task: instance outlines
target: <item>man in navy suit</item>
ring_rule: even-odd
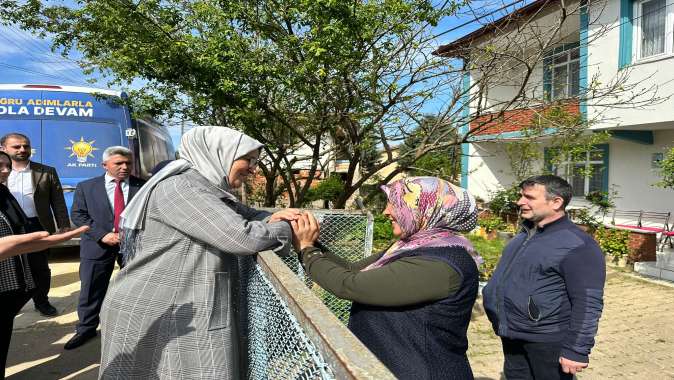
[[[106,174],[79,183],[76,189],[70,217],[76,226],[88,225],[91,229],[82,235],[80,246],[80,270],[81,290],[78,307],[79,321],[76,328],[76,335],[67,342],[64,348],[68,350],[78,347],[95,336],[100,321],[99,314],[116,261],[122,265],[119,249],[119,216],[124,208],[143,184],[142,180],[132,176],[133,162],[132,152],[123,146],[113,146],[106,149],[103,154],[103,166],[106,170]]]

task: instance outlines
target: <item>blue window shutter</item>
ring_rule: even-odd
[[[579,43],[579,100],[579,108],[583,121],[587,121],[587,100],[588,78],[588,37],[589,21],[588,0],[581,0],[581,5]]]
[[[547,173],[551,173],[553,172],[552,157],[552,152],[551,148],[544,148],[544,169]]]
[[[543,82],[544,100],[549,102],[552,98],[551,94],[552,88],[552,64],[553,60],[552,59],[554,53],[553,49],[545,54],[543,61]]]
[[[631,64],[632,54],[633,28],[633,0],[620,0],[620,28],[619,51],[619,70]]]
[[[595,146],[602,151],[603,162],[602,175],[602,192],[608,192],[609,190],[609,144],[600,144]]]

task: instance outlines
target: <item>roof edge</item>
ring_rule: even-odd
[[[448,44],[442,45],[432,52],[433,55],[447,57],[463,57],[464,53],[459,50],[465,47],[476,39],[494,31],[498,27],[503,25],[511,21],[516,18],[522,17],[533,13],[547,6],[557,2],[560,0],[537,0],[504,16]]]

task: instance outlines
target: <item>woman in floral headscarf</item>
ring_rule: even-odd
[[[294,232],[294,243],[307,274],[322,287],[340,297],[354,301],[348,327],[399,379],[472,379],[473,375],[466,355],[467,341],[466,333],[478,287],[478,257],[469,241],[457,233],[474,229],[477,217],[475,201],[465,190],[435,177],[411,177],[381,187],[388,197],[388,204],[383,213],[391,220],[394,234],[400,239],[384,252],[355,263],[349,263],[330,253],[315,247],[320,228],[313,215],[306,213],[298,220],[291,222]]]

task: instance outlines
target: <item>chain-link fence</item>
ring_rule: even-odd
[[[355,262],[371,254],[373,238],[373,217],[369,212],[365,213],[334,210],[310,210],[316,217],[320,224],[320,233],[319,240],[327,250],[351,262]],[[287,265],[302,279],[343,323],[347,323],[349,317],[351,302],[337,297],[321,288],[305,275],[302,268],[297,259],[297,255],[294,251],[289,257],[283,258]]]
[[[244,295],[242,305],[244,328],[247,333],[241,334],[248,339],[244,340],[243,349],[247,350],[246,371],[250,380],[281,379],[335,379],[334,375],[320,353],[310,341],[300,325],[274,287],[252,258],[241,258],[240,263],[240,272],[242,288]]]
[[[331,334],[313,333],[314,342],[309,336],[307,321],[299,321],[295,316],[299,307],[301,315],[307,318],[305,308],[315,309],[310,305],[295,305],[295,314],[285,300],[289,297],[287,293],[279,294],[279,283],[270,281],[269,268],[264,269],[250,257],[239,258],[239,317],[242,328],[242,342],[241,347],[244,370],[250,379],[331,379],[344,377],[344,368],[355,368],[353,361],[363,359],[366,365],[359,368],[367,373],[378,373],[374,378],[387,378],[390,373],[365,349],[368,354],[361,353],[360,343],[343,327],[339,330],[334,326],[347,322],[351,305],[349,301],[342,300],[322,289],[305,276],[294,253],[281,261],[273,254],[279,266],[284,268],[288,275],[287,282],[305,283],[312,291],[298,297],[305,301],[312,297],[317,306],[325,310],[313,293],[326,305],[339,322],[326,311],[318,314],[319,324],[315,319],[310,322],[311,330],[322,324],[328,326]],[[312,210],[321,225],[320,241],[326,248],[350,261],[356,261],[370,254],[372,249],[373,221],[371,214],[326,210]],[[343,345],[327,351],[330,360],[326,360],[326,346],[333,344],[323,341],[327,335],[331,335],[340,330],[343,335],[335,338]],[[355,350],[352,359],[338,356],[348,350]],[[348,365],[337,365],[338,369],[334,369],[335,362],[348,361]],[[320,336],[319,345],[315,344],[316,336]],[[297,285],[291,284],[295,291],[300,290]]]

